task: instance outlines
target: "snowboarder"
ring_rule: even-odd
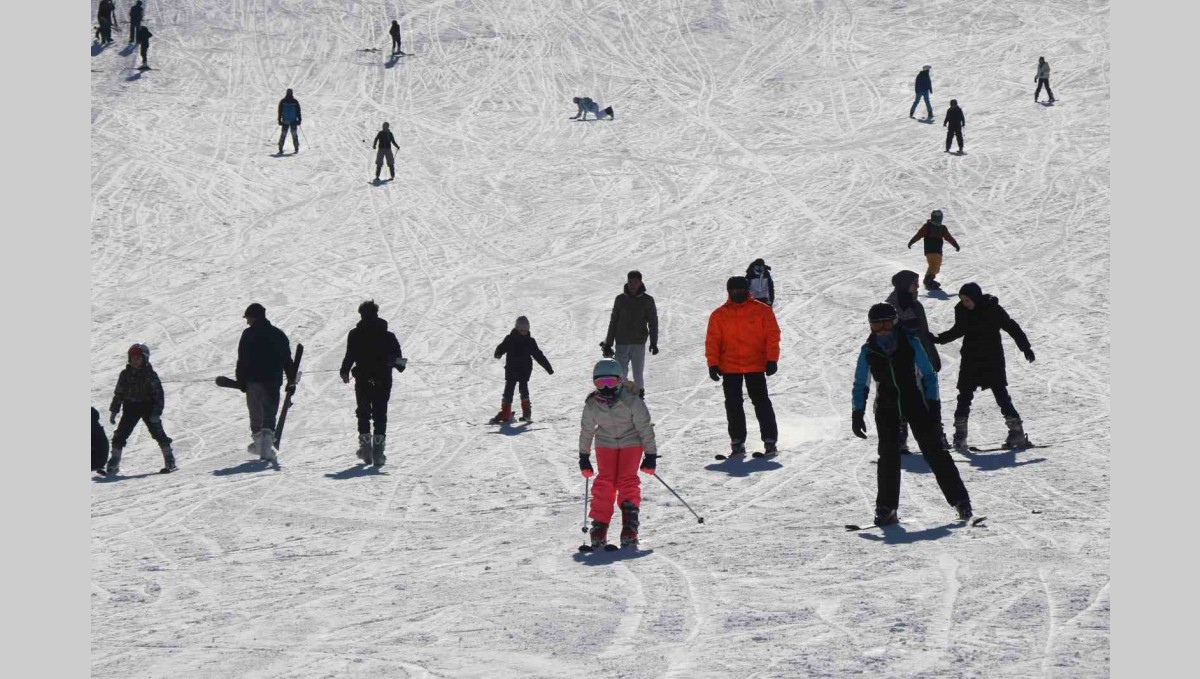
[[[100,412],[95,408],[91,406],[91,470],[102,475],[106,474],[106,469],[109,453],[109,442],[100,420]]]
[[[945,145],[945,152],[949,153],[952,140],[957,140],[959,154],[963,154],[963,141],[962,130],[965,126],[965,116],[956,99],[952,99],[944,119],[943,126],[947,128],[947,133]]]
[[[916,272],[906,270],[896,273],[891,280],[894,288],[885,301],[896,309],[898,324],[920,340],[935,374],[941,371],[941,361],[928,326],[925,310],[917,297],[919,276]],[[940,401],[936,401],[937,406],[931,414],[943,449],[950,449],[944,433],[940,408]],[[909,428],[906,419],[901,415],[898,442],[898,449],[901,454],[910,454],[907,444]]]
[[[348,334],[346,350],[339,373],[343,382],[349,384],[352,373],[355,381],[356,413],[359,444],[357,456],[365,463],[381,467],[386,461],[385,453],[388,403],[392,386],[392,368],[403,373],[406,365],[397,337],[388,330],[387,321],[378,317],[378,306],[372,299],[359,304],[360,321]],[[374,424],[374,433],[372,436],[372,420]]]
[[[401,48],[401,30],[397,20],[393,20],[389,31],[392,41],[392,54],[405,55]]]
[[[573,97],[573,102],[578,106],[576,115],[569,119],[576,120],[574,119],[586,120],[587,113],[591,112],[596,120],[601,119],[602,115],[606,115],[611,119],[615,119],[615,114],[611,106],[603,108],[589,97]]]
[[[747,269],[746,277],[748,281],[750,294],[752,298],[773,307],[775,295],[773,279],[770,273],[771,267],[767,266],[762,258],[753,261]]]
[[[943,255],[943,241],[949,242],[958,252],[961,248],[943,223],[943,212],[939,210],[933,210],[930,217],[909,241],[907,246],[909,249],[919,240],[923,239],[924,252],[927,263],[927,269],[923,282],[925,289],[941,289],[940,284],[936,281],[936,277],[940,271]]]
[[[914,113],[919,103],[923,98],[927,111],[927,118],[932,120],[934,115],[929,96],[933,91],[930,75],[931,66],[926,63],[916,77],[915,82],[915,89],[916,95],[910,109],[910,118],[914,118]]]
[[[119,375],[110,406],[110,424],[117,424],[112,440],[111,455],[107,464],[107,474],[118,474],[123,451],[129,436],[139,421],[143,421],[162,452],[164,463],[161,473],[169,473],[177,469],[171,446],[172,440],[165,432],[161,422],[165,398],[160,380],[150,363],[150,349],[144,344],[134,344],[127,350],[128,364]],[[118,425],[116,416],[123,411]]]
[[[592,487],[590,546],[593,550],[605,547],[615,501],[620,508],[622,517],[621,546],[637,548],[641,496],[638,469],[647,474],[655,474],[657,454],[653,424],[646,403],[632,392],[634,384],[625,380],[623,367],[614,359],[604,357],[593,368],[593,383],[595,390],[586,397],[582,414],[579,442],[579,465],[582,476],[589,478],[595,473],[589,456],[594,439],[598,471]]]
[[[778,432],[775,414],[768,393],[766,377],[776,374],[779,355],[780,332],[772,307],[749,298],[748,283],[745,277],[735,276],[727,280],[728,300],[710,314],[707,328],[705,350],[710,379],[723,382],[724,400],[732,455],[744,455],[747,432],[743,401],[743,382],[754,407],[766,455],[774,455],[777,451]]]
[[[139,25],[137,32],[137,42],[139,46],[143,69],[148,69],[147,56],[150,43],[150,39],[153,35],[147,27],[143,25]]]
[[[512,401],[515,390],[519,387],[522,412],[520,422],[532,422],[531,405],[528,387],[528,382],[532,373],[532,365],[535,360],[550,375],[554,374],[553,368],[530,334],[530,325],[526,316],[519,316],[513,329],[496,348],[494,355],[496,359],[506,356],[505,371],[505,384],[500,412],[488,422],[492,424],[510,423],[512,416]]]
[[[292,89],[288,88],[284,98],[279,102],[277,112],[278,123],[281,127],[281,133],[278,144],[278,153],[282,155],[285,141],[289,130],[290,130],[294,148],[294,153],[298,153],[298,129],[302,121],[300,102],[294,98]]]
[[[1028,362],[1034,362],[1035,355],[1025,333],[1000,305],[996,296],[984,294],[978,284],[971,282],[962,286],[959,292],[960,302],[954,307],[955,321],[952,328],[937,335],[934,341],[938,344],[946,344],[962,337],[961,360],[957,384],[958,394],[955,413],[953,443],[956,448],[961,449],[967,446],[968,420],[975,389],[991,389],[996,402],[1004,416],[1009,431],[1004,448],[1026,447],[1032,445],[1024,431],[1022,421],[1007,390],[1005,359],[999,330],[1007,331]]]
[[[131,44],[138,40],[138,29],[141,25],[144,14],[144,8],[142,0],[137,0],[134,5],[130,8],[129,15],[130,32],[129,43]]]
[[[644,368],[647,337],[649,341],[649,354],[658,355],[658,317],[654,298],[647,294],[640,272],[635,270],[627,273],[627,280],[622,293],[615,298],[605,339],[601,344],[602,356],[610,358],[615,357],[627,374],[632,363],[633,379],[638,389],[638,396],[644,398],[645,391]]]
[[[398,149],[399,146],[389,128],[389,122],[383,122],[381,131],[376,136],[373,143],[373,148],[377,148],[376,163],[376,171],[375,180],[379,180],[382,167],[385,161],[388,167],[390,174],[390,179],[394,179],[395,175],[394,160],[392,149],[394,147]]]
[[[238,347],[238,355],[235,381],[245,390],[252,437],[252,449],[262,461],[276,461],[278,451],[274,448],[274,433],[280,401],[280,387],[286,373],[288,393],[295,393],[295,370],[288,338],[284,332],[270,323],[265,316],[265,309],[260,303],[251,303],[245,310],[244,317],[248,326],[242,333]]]
[[[107,45],[113,42],[112,35],[112,29],[115,27],[120,28],[116,21],[116,11],[115,6],[112,0],[100,0],[97,11],[97,18],[99,25],[99,29],[101,40],[101,44]]]
[[[1039,58],[1035,80],[1037,84],[1037,88],[1035,92],[1035,102],[1037,102],[1041,91],[1044,86],[1049,97],[1049,103],[1055,103],[1055,98],[1051,90],[1049,81],[1050,73],[1050,67],[1043,56]]]
[[[871,333],[861,348],[858,356],[852,393],[852,431],[857,436],[866,440],[865,410],[872,377],[878,386],[874,406],[874,416],[878,439],[877,492],[874,523],[882,527],[899,522],[897,513],[901,479],[900,455],[896,438],[900,418],[905,418],[913,430],[914,436],[947,502],[957,510],[959,520],[966,521],[973,516],[969,495],[949,453],[940,447],[933,419],[939,397],[936,377],[918,337],[896,323],[897,315],[892,305],[880,303],[871,307],[868,314]]]

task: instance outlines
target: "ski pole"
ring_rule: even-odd
[[[590,478],[585,477],[584,502],[583,524],[581,528],[581,532],[587,533],[587,518],[588,496]]]
[[[652,475],[663,484],[676,498],[680,500],[684,505],[697,519],[699,523],[704,524],[704,518],[699,516],[681,496],[677,493],[656,473]]]

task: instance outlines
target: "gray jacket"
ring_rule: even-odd
[[[1041,79],[1048,79],[1050,76],[1050,67],[1048,62],[1040,62],[1038,66],[1036,78]]]
[[[604,404],[592,393],[586,398],[581,418],[581,427],[579,443],[579,453],[584,456],[589,455],[594,441],[597,447],[618,448],[641,446],[646,454],[657,455],[653,425],[648,409],[642,399],[627,384],[620,397],[610,405]]]
[[[884,300],[897,310],[897,319],[902,327],[910,330],[920,341],[931,363],[936,370],[940,370],[941,363],[937,348],[930,333],[926,315],[922,305],[918,300],[914,299],[912,305],[906,309],[901,309],[897,304],[897,296],[895,290]]]
[[[623,293],[615,298],[605,339],[606,344],[634,345],[645,344],[647,337],[652,345],[657,345],[658,335],[658,318],[654,298],[647,294],[644,285],[636,295],[631,293],[627,283]]]

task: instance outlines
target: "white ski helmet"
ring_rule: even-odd
[[[600,377],[613,376],[620,378],[624,376],[624,372],[619,362],[612,358],[603,358],[596,363],[593,369],[593,380]]]

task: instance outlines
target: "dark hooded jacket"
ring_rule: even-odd
[[[932,93],[933,90],[931,82],[930,74],[928,70],[923,69],[917,74],[915,81],[915,90],[916,94],[928,93]]]
[[[141,4],[135,4],[130,8],[129,17],[131,23],[136,24],[142,21],[144,14],[144,6]]]
[[[260,318],[243,331],[239,342],[236,375],[236,381],[241,384],[252,382],[263,382],[277,387],[282,384],[285,371],[290,381],[294,378],[294,369],[289,340],[284,332],[270,323],[266,318]]]
[[[952,129],[961,129],[965,124],[965,115],[960,106],[952,105],[946,112],[943,125]]]
[[[771,267],[765,265],[765,261],[760,258],[755,260],[748,266],[746,276],[749,286],[749,290],[752,297],[773,306],[775,295],[773,279],[770,273]],[[753,270],[757,264],[763,266],[763,272],[760,276]]]
[[[920,279],[916,272],[903,272],[893,277],[894,289],[885,301],[896,309],[899,324],[919,339],[935,372],[940,372],[941,360],[929,329],[926,314],[922,304],[916,297],[908,292],[910,285]]]
[[[533,360],[536,360],[548,373],[552,371],[552,367],[538,346],[536,340],[530,335],[522,335],[515,327],[497,347],[494,354],[497,359],[507,355],[505,366],[505,379],[514,379],[520,381],[526,381],[531,377]]]
[[[647,294],[644,284],[636,295],[630,293],[628,284],[625,284],[623,293],[615,298],[606,335],[605,343],[626,345],[645,344],[647,337],[652,345],[657,345],[658,335],[658,319],[654,298]]]
[[[968,295],[975,303],[975,308],[969,311],[960,301],[955,307],[955,321],[952,328],[937,335],[935,342],[942,345],[963,337],[961,360],[957,385],[959,390],[987,389],[998,386],[1007,386],[1005,359],[999,330],[1007,331],[1022,352],[1028,351],[1031,347],[1028,339],[1016,321],[1010,318],[993,295],[983,295],[976,284],[966,284],[959,293]]]
[[[100,414],[93,406],[91,409],[91,469],[95,470],[104,468],[107,462],[110,449],[108,440],[100,420]]]
[[[903,418],[912,421],[930,416],[932,412],[929,402],[940,400],[937,381],[919,339],[902,326],[892,330],[896,348],[890,352],[883,349],[875,335],[871,334],[861,348],[857,362],[852,393],[852,408],[856,411],[865,411],[872,378],[878,386],[875,404],[876,409],[896,409]]]
[[[120,410],[123,404],[151,404],[150,415],[155,416],[161,416],[164,408],[164,394],[160,379],[147,359],[139,369],[128,364],[119,375],[110,406],[110,412],[115,412]]]
[[[402,355],[401,347],[395,335],[390,331],[386,320],[376,317],[362,319],[348,334],[346,353],[341,365],[340,374],[352,374],[357,380],[381,380],[390,382],[392,368],[400,369],[395,363]]]
[[[299,102],[292,95],[288,95],[279,101],[277,112],[277,117],[280,125],[301,124],[302,120],[302,114]]]

